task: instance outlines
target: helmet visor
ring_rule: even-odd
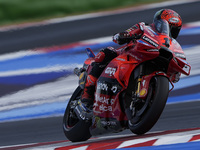
[[[175,39],[177,38],[181,29],[181,27],[177,27],[171,26],[171,30],[170,28],[171,32],[171,36]]]

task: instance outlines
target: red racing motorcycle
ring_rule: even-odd
[[[89,57],[84,63],[83,67],[79,69],[75,69],[76,74],[79,76],[79,85],[71,97],[67,106],[63,119],[63,129],[66,136],[69,140],[74,142],[87,140],[93,135],[103,134],[113,132],[118,132],[126,129],[130,129],[135,134],[141,135],[147,132],[152,128],[159,118],[166,104],[168,94],[173,88],[173,82],[177,82],[181,74],[190,75],[191,66],[186,62],[186,58],[181,47],[175,39],[170,38],[169,34],[169,26],[167,22],[162,20],[155,25],[156,32],[148,26],[143,25],[144,33],[139,39],[132,38],[134,39],[129,43],[117,49],[124,52],[123,53],[111,61],[106,67],[100,76],[97,81],[93,109],[91,112],[80,111],[80,100],[87,74],[91,68],[91,64],[94,60],[94,54],[90,48],[86,49]]]

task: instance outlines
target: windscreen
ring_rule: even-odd
[[[170,35],[169,26],[168,22],[166,20],[160,19],[158,20],[157,20],[154,22],[156,30],[160,33],[165,34],[169,36]]]

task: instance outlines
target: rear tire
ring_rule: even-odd
[[[146,101],[148,104],[146,105],[148,105],[144,113],[139,117],[138,121],[134,123],[131,123],[129,120],[129,129],[135,134],[139,134],[137,135],[143,134],[149,131],[155,124],[158,120],[164,109],[168,97],[169,89],[169,82],[167,78],[163,76],[157,76],[151,80],[149,86],[149,90]],[[133,122],[134,122],[134,118],[133,117]],[[148,99],[149,96],[149,101]]]
[[[89,129],[89,128],[91,124],[90,122],[86,122],[82,120],[79,120],[75,113],[74,114],[73,107],[73,101],[75,101],[79,99],[81,95],[82,89],[79,87],[77,87],[77,88],[70,99],[64,114],[63,121],[63,130],[65,134],[65,135],[70,141],[74,142],[78,142],[88,140],[91,136]]]

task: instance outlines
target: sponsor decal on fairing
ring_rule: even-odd
[[[116,68],[108,67],[107,67],[105,71],[105,74],[109,74],[111,76],[115,74],[116,70]]]
[[[146,36],[143,36],[142,39],[154,46],[156,47],[160,46],[159,45]]]

